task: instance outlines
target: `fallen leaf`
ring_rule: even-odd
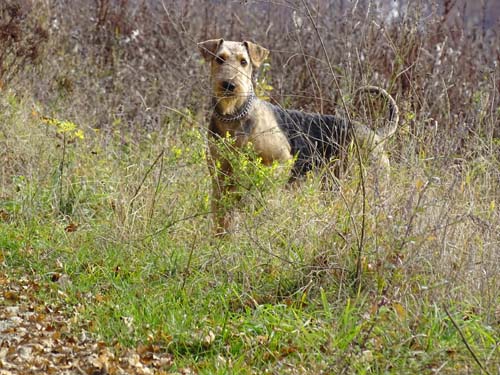
[[[79,225],[72,222],[70,223],[66,226],[64,230],[69,233],[74,232],[77,230]]]
[[[19,295],[13,291],[7,290],[3,292],[3,297],[7,300],[15,302],[19,300]]]
[[[0,210],[0,221],[5,221],[5,222],[9,221],[11,216],[8,212],[4,210]]]

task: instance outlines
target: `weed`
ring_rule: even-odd
[[[81,327],[116,350],[151,343],[174,357],[170,373],[189,367],[198,373],[449,373],[497,372],[499,364],[499,194],[498,75],[492,66],[498,43],[496,35],[475,35],[448,5],[434,10],[420,2],[408,4],[406,16],[383,20],[381,8],[362,8],[366,2],[316,2],[309,8],[317,29],[309,22],[302,4],[295,6],[296,32],[286,33],[293,10],[274,4],[203,4],[189,0],[185,4],[121,2],[122,8],[109,1],[82,4],[78,11],[52,2],[51,37],[39,48],[47,52],[40,66],[18,71],[0,97],[0,270],[12,277],[28,276],[40,284],[36,292],[46,304],[63,306],[74,329]],[[259,93],[288,106],[331,113],[342,100],[356,118],[370,117],[380,108],[351,108],[350,95],[362,83],[372,82],[389,88],[403,108],[401,129],[388,145],[392,169],[388,185],[355,162],[348,166],[348,177],[331,187],[323,182],[331,177],[328,170],[307,176],[298,187],[285,187],[288,166],[264,166],[250,148],[235,154],[229,138],[221,140],[240,183],[237,194],[246,201],[241,207],[230,201],[236,212],[235,232],[226,239],[212,238],[209,222],[210,177],[207,170],[204,118],[209,83],[202,77],[194,42],[213,30],[235,40],[245,30],[255,30],[251,37],[272,49],[271,62],[259,79]],[[316,33],[321,36],[333,70],[323,61],[324,52]],[[332,90],[332,73],[337,75],[340,90]],[[240,18],[223,18],[233,10]],[[464,27],[460,34],[452,21]]]

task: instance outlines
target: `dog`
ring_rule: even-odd
[[[336,116],[289,110],[257,98],[254,89],[254,79],[257,71],[269,54],[268,49],[249,41],[226,41],[222,39],[212,39],[197,44],[200,52],[206,62],[210,64],[213,111],[209,123],[207,160],[212,180],[212,209],[216,236],[228,232],[231,221],[231,211],[224,202],[224,198],[236,189],[231,163],[221,150],[219,145],[226,139],[230,139],[231,147],[236,150],[251,146],[264,165],[292,162],[290,181],[294,181],[316,167],[328,165],[333,160],[337,161],[335,171],[338,176],[344,168],[349,146],[354,140],[369,152],[370,157],[387,170],[391,167],[383,146],[384,142],[396,132],[399,119],[398,108],[394,99],[384,90],[375,86],[366,86],[358,90],[357,94],[363,92],[374,93],[385,98],[389,105],[389,120],[384,128],[374,131],[360,123]]]

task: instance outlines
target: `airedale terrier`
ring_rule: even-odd
[[[209,129],[208,162],[213,181],[212,210],[215,216],[215,229],[217,234],[223,234],[229,229],[231,217],[230,209],[224,206],[222,198],[228,193],[235,190],[236,183],[232,178],[232,165],[219,149],[221,140],[230,137],[233,147],[242,148],[251,143],[255,152],[262,160],[263,164],[270,165],[275,161],[284,162],[294,159],[290,180],[300,177],[315,167],[325,165],[334,160],[345,160],[349,144],[356,139],[359,145],[369,150],[370,158],[375,159],[383,168],[389,168],[388,158],[383,148],[384,141],[396,132],[399,120],[398,109],[394,99],[383,89],[373,86],[362,87],[357,93],[364,92],[374,93],[385,97],[389,104],[389,119],[385,128],[374,131],[365,125],[336,116],[316,114],[284,109],[256,97],[254,89],[254,75],[270,52],[266,49],[249,41],[240,42],[215,39],[198,43],[201,54],[210,65],[211,73],[213,113],[210,119]]]

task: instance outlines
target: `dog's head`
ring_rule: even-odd
[[[247,41],[242,42],[228,41],[221,39],[212,39],[198,44],[201,53],[205,60],[210,63],[213,89],[213,94],[219,99],[245,97],[253,92],[252,74],[262,63],[269,54],[268,50],[254,43]]]

